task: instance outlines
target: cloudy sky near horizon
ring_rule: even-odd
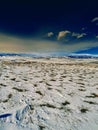
[[[97,6],[98,4],[97,0],[63,0],[53,1],[49,0],[45,1],[36,1],[32,0],[24,1],[18,0],[10,1],[5,0],[2,2],[0,2],[0,52],[43,52],[43,51],[47,52],[64,51],[68,53],[75,52],[92,48],[98,48],[98,10]]]

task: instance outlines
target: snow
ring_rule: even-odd
[[[0,57],[0,75],[1,73],[0,80],[0,130],[30,130],[98,130],[98,59],[81,59],[59,58],[42,58],[36,59],[28,57],[29,58],[15,57]]]

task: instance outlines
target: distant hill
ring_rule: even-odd
[[[80,59],[87,58],[85,59],[92,58],[98,58],[98,55],[88,54],[75,54],[77,53],[71,54],[67,54],[63,52],[55,52],[53,53],[29,53],[31,54],[23,53],[0,53],[0,55],[1,57],[6,56],[14,56],[27,57],[39,58],[42,57],[62,57],[75,58],[82,58]]]

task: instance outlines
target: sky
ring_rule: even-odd
[[[61,52],[72,53],[77,52],[88,53],[92,53],[95,51],[94,50],[98,49],[98,1],[96,0],[51,0],[44,1],[42,0],[24,0],[26,1],[18,0],[13,0],[15,1],[7,0],[3,0],[0,4],[0,52],[24,52],[28,53],[39,52]],[[98,54],[97,50],[95,54]]]

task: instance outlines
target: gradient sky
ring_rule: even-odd
[[[4,2],[0,2],[0,51],[3,52],[18,52],[16,51],[23,52],[40,52],[46,51],[50,52],[61,51],[69,53],[71,52],[75,52],[92,48],[98,48],[98,1],[96,0],[56,0],[53,1],[49,0],[45,1],[39,0],[40,1],[28,0],[23,1],[21,0],[13,0],[15,1],[7,0],[2,1]]]

